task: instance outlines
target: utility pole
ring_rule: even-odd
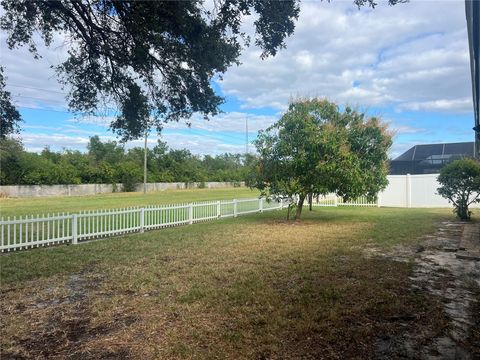
[[[145,195],[146,193],[147,173],[147,138],[148,132],[146,129],[145,133],[144,148],[144,182],[143,191]]]
[[[245,121],[246,127],[246,132],[245,134],[246,138],[245,151],[245,155],[248,155],[249,150],[248,146],[249,142],[248,135],[248,118],[246,118],[246,123]]]

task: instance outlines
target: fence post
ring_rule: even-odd
[[[145,208],[141,208],[140,211],[140,232],[142,233],[144,232],[145,220]]]
[[[263,198],[260,198],[259,201],[259,212],[262,213],[263,211]]]
[[[237,200],[235,199],[233,199],[233,216],[236,217],[237,217]]]
[[[283,210],[284,206],[284,200],[282,197],[280,200],[280,209]]]
[[[338,205],[338,197],[335,193],[334,202],[334,206],[337,207]]]
[[[193,224],[193,205],[191,202],[189,205],[188,211],[189,215],[188,214],[189,218],[188,216],[189,220],[189,223],[190,225]]]
[[[73,214],[72,217],[72,244],[76,245],[77,243],[78,245],[78,232],[77,230],[78,218],[77,214]]]
[[[217,218],[220,218],[221,216],[221,202],[219,201],[217,201]]]
[[[381,207],[381,195],[380,191],[377,195],[376,205],[378,208]]]
[[[408,174],[406,176],[406,202],[407,208],[411,208],[411,176],[412,175]]]

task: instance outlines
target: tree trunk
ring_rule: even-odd
[[[469,195],[464,192],[463,192],[461,196],[459,201],[457,203],[455,211],[456,211],[457,215],[461,220],[465,221],[470,220],[470,213],[468,209],[468,203]]]
[[[291,203],[288,204],[287,213],[287,220],[290,220]]]
[[[463,204],[456,209],[457,216],[462,220],[465,221],[470,220],[470,214],[468,208],[468,206],[466,206]]]
[[[461,220],[466,221],[470,220],[470,212],[468,209],[468,195],[462,194],[461,198],[458,203],[456,210],[457,215]]]
[[[300,219],[302,211],[304,201],[306,196],[303,194],[299,195],[299,197],[296,212],[295,216],[295,220]]]
[[[308,196],[309,206],[309,211],[312,211],[313,198],[313,194],[311,192]]]

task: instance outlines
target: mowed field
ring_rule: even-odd
[[[378,339],[418,329],[419,341],[425,341],[447,330],[447,322],[438,299],[410,290],[411,263],[366,254],[365,249],[417,245],[424,235],[434,232],[438,222],[453,218],[449,209],[317,208],[310,212],[305,208],[303,220],[286,222],[284,211],[275,211],[95,241],[74,246],[62,246],[1,255],[1,338],[2,354],[5,358],[94,359],[102,358],[187,359],[372,359]],[[253,195],[245,190],[234,189],[224,192],[227,198]],[[66,202],[74,209],[76,204],[67,198]]]
[[[150,205],[172,204],[212,200],[224,200],[259,197],[259,192],[245,187],[239,188],[203,189],[169,190],[144,194],[136,192],[132,193],[117,193],[86,196],[56,197],[20,198],[0,198],[0,216],[6,217],[10,216],[31,215],[64,212],[76,212],[84,210],[92,210],[111,209],[131,207],[138,207]]]

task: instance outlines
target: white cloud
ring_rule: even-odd
[[[407,125],[402,125],[390,124],[390,127],[393,131],[395,135],[411,134],[415,134],[420,133],[427,131],[426,129],[422,128],[415,127]]]
[[[221,154],[226,152],[235,153],[241,153],[245,151],[245,145],[234,144],[228,143],[219,139],[201,135],[193,135],[182,133],[171,133],[162,135],[162,139],[166,141],[170,148],[175,149],[181,149],[185,148],[198,155],[208,154],[213,155]]]
[[[47,146],[54,150],[59,150],[63,148],[66,148],[74,150],[80,150],[84,151],[88,143],[89,139],[88,137],[76,136],[70,136],[65,134],[59,133],[40,133],[22,132],[21,137],[22,142],[24,146],[28,151],[39,152]]]
[[[169,132],[164,134],[160,137],[155,135],[151,136],[147,139],[148,148],[153,148],[159,139],[166,142],[171,149],[188,149],[193,153],[199,155],[209,154],[214,155],[221,154],[226,152],[237,153],[241,153],[245,151],[245,144],[233,144],[226,138],[212,136],[201,134],[194,134],[183,132]],[[86,151],[87,144],[89,143],[89,137],[96,134],[78,129],[67,129],[60,133],[33,133],[26,131],[22,132],[20,137],[25,148],[29,151],[40,152],[47,146],[56,151],[64,149]],[[144,147],[144,139],[138,139],[125,144],[126,149],[134,147]],[[117,137],[109,135],[97,134],[102,141],[118,141]]]
[[[305,51],[300,51],[296,56],[295,54],[295,59],[297,63],[302,69],[307,70],[311,70],[313,65],[314,61],[313,55],[308,51],[304,50]]]
[[[427,108],[428,110],[471,111],[471,105],[463,101],[471,94],[469,72],[468,46],[463,1],[438,1],[432,7],[432,2],[422,1],[412,2],[391,7],[381,4],[374,10],[357,11],[352,3],[348,2],[302,2],[301,13],[294,35],[287,40],[287,49],[280,51],[276,57],[263,61],[258,58],[258,50],[250,48],[242,56],[242,65],[229,69],[220,85],[225,93],[240,98],[246,108],[272,107],[283,110],[292,96],[325,96],[339,103],[358,103],[369,106],[397,105],[399,109],[408,109],[408,104],[441,101],[445,100],[442,107]]]
[[[412,110],[416,111],[420,110],[447,111],[460,111],[458,112],[468,111],[473,109],[472,98],[465,98],[463,99],[442,99],[430,101],[418,102],[409,102],[405,103],[400,106],[401,109]]]
[[[59,82],[52,66],[60,63],[66,59],[68,49],[65,38],[59,34],[55,35],[52,47],[46,48],[38,37],[37,45],[41,58],[36,60],[26,46],[17,49],[9,50],[6,44],[6,33],[0,33],[0,45],[1,57],[7,79],[6,83],[8,92],[10,91],[16,105],[21,107],[59,110],[63,111],[67,109],[67,105],[65,98],[68,89],[64,90]]]
[[[43,125],[29,125],[27,124],[22,126],[23,129],[42,130],[54,131],[58,131],[62,129],[59,127],[55,127]]]
[[[280,118],[276,116],[260,115],[244,112],[226,112],[218,115],[212,118],[208,121],[204,120],[202,116],[197,114],[190,119],[190,127],[184,122],[172,122],[164,125],[164,129],[170,130],[175,129],[189,129],[187,128],[216,132],[232,132],[245,133],[246,127],[246,122],[248,122],[248,127],[249,133],[255,133],[272,125]],[[66,122],[76,124],[84,124],[101,126],[107,128],[115,118],[111,116],[83,116],[66,120]]]
[[[220,84],[225,94],[239,97],[245,109],[267,107],[284,110],[292,96],[325,96],[340,103],[360,103],[366,105],[395,105],[400,110],[409,109],[428,110],[471,111],[471,105],[465,101],[471,94],[469,71],[468,48],[463,1],[439,1],[433,6],[431,1],[416,1],[391,7],[381,3],[374,10],[368,9],[357,10],[352,1],[336,1],[331,3],[323,2],[303,2],[294,35],[287,39],[287,48],[280,51],[275,57],[261,61],[259,48],[252,47],[246,50],[241,57],[241,66],[229,68]],[[3,64],[8,78],[7,85],[18,105],[66,110],[65,95],[50,66],[57,64],[66,58],[66,39],[61,35],[57,35],[52,47],[46,49],[39,40],[38,46],[43,58],[35,61],[26,47],[11,51],[7,50],[5,42],[6,35],[2,34],[0,38]],[[419,105],[432,103],[443,100],[445,106],[427,107]],[[250,34],[254,28],[250,17],[244,30]]]
[[[270,126],[280,118],[276,116],[258,115],[245,112],[230,112],[217,115],[207,122],[200,116],[194,116],[191,120],[191,128],[215,132],[232,132],[245,133],[246,129],[246,122],[248,122],[248,127],[249,133],[257,132]],[[187,126],[183,123],[170,123],[165,125],[165,129],[185,129]]]

